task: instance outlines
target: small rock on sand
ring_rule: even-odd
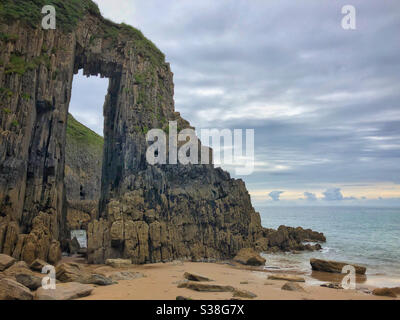
[[[235,289],[231,286],[226,286],[214,284],[208,284],[196,282],[189,281],[185,282],[178,285],[178,288],[185,288],[190,289],[195,291],[208,292],[233,292]]]
[[[305,279],[302,277],[294,275],[286,274],[271,274],[273,275],[269,275],[268,278],[270,280],[279,280],[295,282],[305,282]]]
[[[301,292],[305,292],[304,288],[302,286],[295,282],[286,282],[281,288],[282,290],[293,291]]]
[[[395,298],[397,297],[396,292],[396,287],[394,291],[393,288],[377,288],[372,291],[373,295],[379,296],[383,296]]]
[[[205,282],[212,281],[212,280],[204,276],[193,273],[185,272],[184,274],[184,278],[190,281]]]
[[[106,286],[111,285],[116,283],[110,278],[103,275],[97,274],[92,274],[82,279],[81,283],[86,284],[92,284],[102,286]]]
[[[252,299],[257,297],[257,295],[251,292],[244,290],[235,289],[233,293],[233,297],[244,298],[248,299]]]
[[[91,294],[94,288],[92,285],[84,284],[73,282],[57,284],[55,290],[50,289],[46,290],[42,287],[36,291],[35,300],[70,300],[88,296]]]
[[[133,272],[122,271],[120,272],[115,272],[109,275],[110,278],[115,281],[126,280],[131,280],[145,277],[145,275],[141,273],[137,272],[131,273]]]
[[[119,268],[128,267],[132,266],[132,264],[131,260],[127,259],[107,259],[106,261],[106,265],[108,265],[114,268]]]
[[[61,263],[63,264],[59,264],[56,268],[56,279],[62,282],[80,282],[86,277],[87,279],[88,275],[82,269],[80,265],[76,263]]]

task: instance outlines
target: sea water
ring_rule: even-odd
[[[337,206],[323,207],[319,206],[299,207],[289,207],[271,206],[269,207],[255,207],[260,213],[263,226],[267,228],[277,228],[281,225],[309,228],[319,232],[323,232],[327,239],[326,243],[322,244],[323,250],[314,252],[305,252],[298,254],[263,254],[267,260],[266,269],[297,270],[310,274],[311,270],[309,262],[310,258],[316,258],[341,261],[367,266],[367,283],[378,286],[400,286],[400,208],[345,207]]]

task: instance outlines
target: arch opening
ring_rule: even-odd
[[[108,89],[110,79],[97,76],[84,76],[82,68],[78,73],[74,75],[72,84],[71,97],[68,112],[68,116],[66,134],[65,157],[65,166],[64,179],[66,202],[66,230],[65,237],[70,238],[72,234],[78,234],[75,230],[87,230],[90,220],[98,216],[99,204],[101,193],[101,186],[103,155],[104,151],[104,134],[103,130],[104,122],[103,110]]]

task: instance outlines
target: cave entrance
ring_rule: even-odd
[[[84,77],[82,69],[73,78],[72,88],[67,127],[65,157],[65,175],[64,179],[65,185],[67,217],[67,237],[70,238],[76,237],[81,247],[85,243],[86,232],[89,222],[98,215],[99,202],[101,190],[102,164],[103,159],[104,137],[103,129],[104,123],[103,108],[109,82],[109,78],[101,78],[97,76]],[[74,248],[66,248],[68,252],[73,253]]]

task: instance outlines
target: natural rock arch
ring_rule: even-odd
[[[101,262],[108,257],[127,257],[139,263],[167,260],[179,257],[199,259],[231,256],[243,246],[252,246],[261,229],[259,216],[251,206],[250,199],[242,181],[230,179],[229,174],[211,166],[149,166],[145,160],[145,133],[150,127],[165,128],[170,120],[176,120],[180,128],[190,127],[174,110],[173,92],[173,75],[161,52],[137,30],[125,25],[116,25],[89,10],[71,32],[33,29],[19,22],[2,27],[4,33],[16,35],[16,40],[6,42],[0,58],[6,62],[0,80],[3,86],[14,93],[8,101],[11,113],[1,118],[2,131],[1,140],[2,149],[0,195],[1,206],[0,251],[29,262],[38,257],[55,263],[60,257],[59,242],[65,236],[65,192],[64,188],[65,134],[73,76],[82,68],[85,75],[98,75],[109,78],[109,86],[104,105],[105,135],[101,199],[99,219],[89,225],[89,248],[88,257],[90,262]],[[16,60],[23,69],[20,73],[13,64]]]
[[[57,30],[43,30],[38,28],[40,21],[34,11],[24,12],[25,1],[5,3],[0,15],[1,26],[0,77],[0,102],[6,106],[0,112],[0,251],[28,262],[40,258],[54,264],[61,258],[60,241],[66,237],[66,194],[64,184],[66,129],[73,76],[81,69],[88,75],[98,75],[109,78],[109,86],[104,105],[104,129],[105,137],[100,208],[98,216],[88,225],[88,262],[100,263],[109,258],[124,257],[138,263],[164,261],[180,258],[199,260],[231,257],[244,247],[252,247],[261,250],[300,250],[313,248],[301,243],[305,239],[324,239],[323,235],[307,230],[281,227],[276,231],[262,228],[259,214],[252,207],[249,195],[242,180],[231,179],[228,173],[211,165],[149,165],[145,159],[146,148],[145,133],[151,128],[166,128],[170,120],[176,120],[180,129],[191,126],[174,109],[173,75],[162,53],[137,30],[124,24],[118,25],[103,18],[95,4],[89,0],[53,1],[59,10],[57,15],[62,22]],[[15,21],[15,15],[21,12],[20,18]],[[41,8],[35,3],[39,13]]]

